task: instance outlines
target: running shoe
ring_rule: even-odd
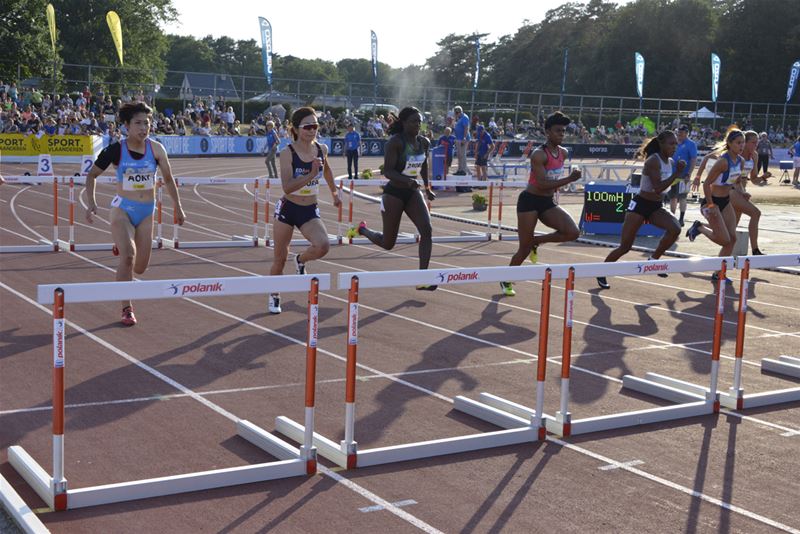
[[[122,310],[121,324],[124,326],[134,326],[137,322],[131,306],[125,306]]]
[[[752,251],[752,255],[765,255],[764,251],[763,253],[759,248],[754,248]]]
[[[431,291],[435,291],[438,287],[438,285],[420,285],[415,287],[418,290]]]
[[[279,314],[282,312],[281,305],[281,298],[279,293],[270,293],[268,301],[268,309],[269,313],[274,314]]]
[[[687,236],[691,242],[694,242],[696,238],[699,234],[699,229],[702,223],[699,221],[694,221],[689,229],[686,233],[686,237]]]
[[[299,259],[301,254],[297,254],[295,257],[296,274],[301,275],[305,275],[306,273],[306,266],[305,262],[301,262]]]
[[[366,221],[362,220],[359,224],[357,228],[357,231],[358,235],[364,235],[364,231],[366,230],[367,226],[367,225]]]
[[[116,244],[115,244],[113,245],[112,246],[112,254],[115,256],[119,256],[119,250]]]
[[[516,294],[515,290],[513,289],[512,284],[511,282],[500,282],[500,286],[502,291],[505,296],[515,296]]]
[[[529,261],[530,259],[531,263],[536,264],[538,261],[538,246],[533,246],[531,252],[529,256]]]
[[[358,226],[350,227],[347,232],[346,236],[351,239],[362,235],[363,230],[366,229],[367,225],[365,221],[361,221]]]
[[[598,284],[601,289],[610,289],[610,285],[608,282],[606,277],[597,277],[596,279]]]

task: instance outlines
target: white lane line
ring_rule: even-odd
[[[192,390],[133,357],[124,351],[81,327],[72,321],[66,320],[69,326],[112,352],[122,357],[130,363],[161,380],[219,414],[233,422],[237,422],[241,419],[216,404],[206,399]],[[441,532],[420,519],[408,513],[363,487],[345,478],[318,463],[318,471],[377,505],[381,506],[388,511],[426,533],[437,534]],[[52,315],[51,311],[25,295],[8,286],[0,281],[0,286],[11,293],[47,314]],[[191,299],[184,299],[196,304],[200,304]],[[303,345],[306,343],[296,340],[299,344]],[[294,339],[287,336],[280,336],[289,339]],[[222,313],[232,318],[230,314]],[[213,311],[220,311],[207,307]],[[249,321],[240,321],[244,323],[249,323]]]
[[[406,499],[404,500],[398,501],[390,504],[399,508],[401,507],[414,505],[419,503],[412,499]],[[359,511],[363,513],[367,513],[384,510],[385,508],[379,505],[373,505],[375,506],[363,507],[359,508]]]
[[[603,471],[607,471],[619,469],[624,466],[625,467],[630,467],[644,464],[643,460],[633,460],[626,462],[618,462],[612,463],[598,467],[599,470]]]
[[[778,522],[740,507],[678,484],[671,481],[609,458],[579,446],[557,439],[548,436],[547,440],[568,449],[593,458],[606,464],[614,465],[620,469],[680,492],[730,511],[744,516],[774,528],[793,534],[800,534],[800,529],[795,528]]]

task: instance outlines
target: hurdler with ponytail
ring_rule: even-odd
[[[671,157],[675,152],[678,144],[675,134],[671,131],[667,130],[644,142],[638,153],[640,157],[646,158],[642,172],[639,193],[634,196],[628,205],[621,234],[620,245],[608,254],[604,262],[615,262],[632,248],[637,233],[642,224],[649,223],[664,230],[664,234],[650,259],[658,259],[676,242],[680,233],[680,225],[678,220],[662,207],[662,194],[683,172],[687,162],[682,160],[677,163],[673,173],[673,161]],[[601,289],[609,289],[610,285],[605,277],[598,277],[597,282]],[[666,273],[662,273],[658,276],[667,277]]]
[[[731,127],[728,131],[724,141],[715,146],[713,152],[721,154],[703,182],[704,197],[701,202],[701,212],[708,222],[707,226],[700,221],[695,221],[685,235],[692,241],[701,234],[720,246],[719,256],[728,256],[732,253],[736,240],[736,214],[730,201],[731,190],[742,174],[744,161],[741,155],[745,145],[745,134],[737,128]],[[714,273],[711,280],[718,281],[718,273]]]

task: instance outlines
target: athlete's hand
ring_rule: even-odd
[[[697,176],[692,183],[691,190],[692,192],[696,192],[699,191],[700,185],[700,178],[701,177]]]
[[[310,178],[315,177],[316,177],[320,170],[323,166],[323,162],[321,158],[315,158],[312,162],[312,166],[311,171],[309,175]]]
[[[87,206],[86,213],[86,219],[89,224],[93,223],[93,215],[97,215],[97,208],[96,204],[92,203]]]
[[[426,191],[427,199],[432,202],[433,201],[436,199],[436,196],[434,192],[430,189],[429,189],[427,190]]]
[[[568,178],[570,182],[574,182],[580,180],[582,176],[582,173],[580,169],[575,169],[569,174]]]
[[[678,173],[682,173],[682,172],[686,167],[687,164],[685,160],[679,160],[676,165],[676,169]]]
[[[342,205],[342,202],[340,197],[338,191],[332,193],[334,207],[338,207]]]

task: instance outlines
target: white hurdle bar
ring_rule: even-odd
[[[796,387],[779,390],[745,394],[742,385],[742,367],[745,337],[745,330],[751,268],[800,267],[800,253],[796,254],[743,256],[737,257],[737,268],[741,270],[740,293],[737,326],[733,384],[729,391],[720,393],[720,400],[721,404],[731,409],[740,410],[789,402],[800,401],[800,387]],[[767,372],[800,378],[800,358],[782,355],[777,360],[766,358],[761,360],[761,370]]]
[[[549,315],[549,299],[552,270],[546,266],[522,266],[518,267],[494,267],[467,269],[422,270],[344,273],[338,275],[338,288],[349,287],[345,408],[345,439],[339,444],[318,433],[313,433],[313,442],[322,456],[342,467],[350,469],[425,458],[537,441],[544,438],[542,419],[544,368],[546,364],[546,350],[540,353],[538,363],[539,381],[537,385],[537,413],[523,418],[508,414],[483,403],[458,396],[455,400],[455,409],[486,419],[504,430],[369,449],[359,450],[355,438],[355,394],[358,334],[358,292],[364,288],[382,288],[424,285],[442,285],[532,280],[543,281],[542,316],[545,328],[540,332],[540,350],[547,345],[546,319]],[[277,417],[275,429],[299,443],[308,433],[306,427],[286,417]]]
[[[606,415],[574,420],[569,410],[569,398],[574,291],[574,279],[579,278],[592,278],[600,276],[629,276],[721,270],[723,279],[727,263],[732,265],[732,258],[695,258],[686,260],[654,260],[642,262],[591,263],[568,266],[553,266],[554,273],[566,274],[564,326],[563,341],[560,405],[555,417],[543,417],[548,431],[563,437],[679,419],[719,412],[718,396],[698,391],[692,393],[679,391],[649,380],[626,375],[623,379],[623,387],[651,394],[665,392],[659,396],[680,404],[675,405]],[[716,391],[718,376],[720,343],[722,323],[722,305],[724,301],[724,291],[718,291],[714,333],[714,348],[712,352],[711,391]],[[506,401],[485,393],[480,398],[486,403],[513,416],[522,417],[535,413],[533,409]]]
[[[11,446],[8,450],[9,462],[49,507],[55,510],[65,510],[243,484],[317,473],[316,452],[310,435],[313,431],[318,330],[318,293],[330,288],[330,274],[311,275],[232,277],[76,284],[51,284],[38,286],[38,303],[53,304],[53,472],[52,476],[20,446]],[[65,370],[66,366],[65,303],[117,301],[127,299],[139,300],[242,295],[261,295],[277,292],[308,292],[308,334],[306,346],[305,420],[308,431],[299,449],[246,420],[237,420],[237,434],[275,457],[278,461],[76,489],[69,489],[64,469]]]

